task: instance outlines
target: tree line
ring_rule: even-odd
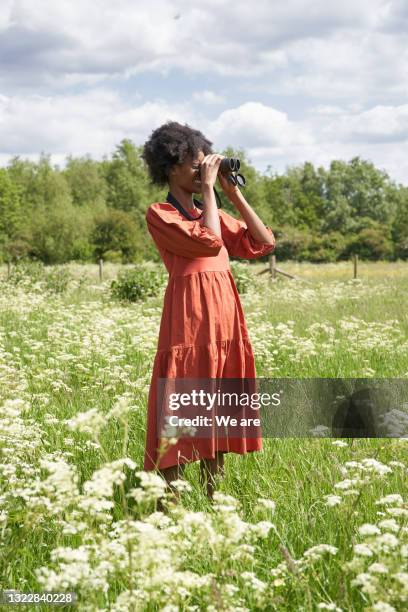
[[[89,156],[79,157],[68,156],[64,168],[51,164],[50,156],[42,153],[37,162],[13,156],[6,167],[0,168],[0,262],[34,259],[50,264],[72,261],[91,262],[100,259],[124,263],[159,260],[159,256],[147,230],[144,213],[151,202],[164,201],[168,190],[151,185],[141,153],[143,148],[124,138],[112,154],[97,162]],[[331,262],[348,258],[355,253],[362,259],[380,260],[408,259],[408,187],[391,180],[386,171],[377,168],[369,161],[354,157],[349,161],[333,160],[327,170],[307,162],[301,165],[288,167],[283,174],[275,173],[270,166],[263,175],[251,165],[244,150],[227,147],[221,154],[241,159],[241,171],[248,181],[242,192],[264,222],[272,228],[277,240],[276,255],[279,260],[292,259],[319,262]],[[235,216],[239,214],[218,187],[223,209]]]

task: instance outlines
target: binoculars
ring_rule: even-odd
[[[230,158],[224,157],[221,161],[219,168],[219,173],[226,177],[229,182],[231,182],[235,187],[237,184],[241,187],[245,187],[246,181],[243,175],[238,173],[238,171],[240,168],[240,160],[237,158]]]
[[[224,157],[221,161],[219,168],[219,172],[226,177],[229,182],[236,186],[237,184],[241,187],[245,187],[246,181],[243,175],[238,173],[238,171],[240,168],[240,160],[237,158],[230,158]]]

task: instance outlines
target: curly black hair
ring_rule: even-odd
[[[162,186],[166,185],[168,181],[169,172],[172,166],[176,164],[183,164],[189,154],[194,158],[200,150],[206,155],[212,153],[212,142],[207,139],[200,131],[192,128],[187,124],[183,125],[174,121],[167,121],[166,123],[154,130],[144,145],[142,156],[147,165],[149,175],[152,183]]]

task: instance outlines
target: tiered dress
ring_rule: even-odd
[[[218,237],[211,229],[203,225],[203,217],[192,220],[187,219],[170,202],[157,202],[150,205],[146,214],[147,227],[155,243],[169,275],[168,283],[165,294],[156,355],[154,361],[148,400],[146,439],[144,465],[145,470],[161,469],[203,458],[214,459],[216,450],[242,454],[262,449],[262,437],[254,438],[239,437],[227,440],[216,438],[180,438],[176,444],[170,445],[162,456],[158,456],[159,434],[157,420],[157,405],[158,395],[157,382],[159,378],[256,378],[254,357],[238,292],[230,269],[229,256],[247,259],[259,258],[273,251],[276,244],[264,244],[253,239],[244,221],[233,217],[221,209],[218,209],[222,238]],[[275,239],[271,228],[267,227],[269,234]]]

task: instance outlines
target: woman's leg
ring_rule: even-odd
[[[180,492],[175,488],[171,486],[171,482],[178,479],[183,477],[185,466],[185,464],[180,464],[173,466],[159,470],[158,469],[158,473],[165,479],[167,484],[167,488],[172,494],[172,501],[178,502],[180,498]],[[158,499],[157,508],[158,510],[162,511],[164,508],[162,501]]]
[[[224,456],[225,451],[217,451],[215,455],[215,459],[207,459],[205,458],[200,460],[200,481],[203,486],[206,482],[207,492],[208,499],[212,499],[215,487],[216,476],[225,477]]]

